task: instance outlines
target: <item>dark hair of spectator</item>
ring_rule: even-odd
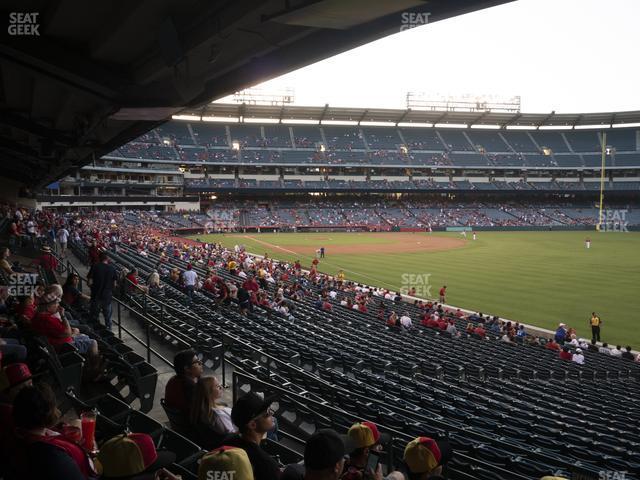
[[[184,368],[190,368],[192,364],[193,357],[197,355],[194,350],[184,350],[177,353],[174,358],[174,364],[173,362],[174,369],[177,375],[184,375]]]

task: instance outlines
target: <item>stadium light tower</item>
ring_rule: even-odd
[[[601,167],[600,187],[599,208],[599,216],[598,223],[596,229],[598,232],[602,231],[603,211],[604,192],[605,184],[606,156],[609,155],[613,155],[615,152],[615,147],[607,146],[606,139],[606,132],[602,132],[602,144]]]

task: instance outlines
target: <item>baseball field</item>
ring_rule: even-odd
[[[560,321],[576,328],[580,336],[590,336],[589,317],[594,310],[603,318],[602,339],[612,344],[630,345],[637,350],[640,346],[640,233],[552,232],[479,232],[475,242],[469,233],[466,239],[459,233],[293,233],[234,234],[197,236],[200,240],[221,243],[225,246],[244,245],[249,252],[289,261],[300,259],[304,267],[308,267],[318,248],[324,247],[326,257],[320,260],[319,271],[333,274],[343,268],[347,279],[387,288],[395,291],[416,288],[417,296],[424,298],[437,298],[440,287],[447,284],[447,303],[554,330]],[[587,235],[592,239],[591,249],[584,246]]]

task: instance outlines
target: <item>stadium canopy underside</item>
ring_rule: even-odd
[[[9,0],[2,3],[3,37],[0,46],[0,150],[3,166],[0,176],[37,189],[150,130],[186,108],[195,108],[239,90],[399,31],[403,12],[429,14],[429,23],[507,2],[503,0],[305,0],[239,0],[217,1],[195,0],[147,0],[127,2],[89,2],[77,0]]]
[[[305,121],[328,122],[348,122],[360,125],[370,123],[396,125],[402,124],[457,125],[469,127],[490,127],[503,128],[518,127],[535,129],[540,127],[577,128],[589,126],[607,128],[614,126],[636,125],[640,123],[640,111],[588,113],[523,113],[488,111],[445,111],[417,109],[348,108],[326,106],[298,106],[288,105],[282,106],[212,103],[203,107],[182,112],[182,114],[198,117],[216,117],[222,120],[226,118],[236,121],[241,118],[245,121],[249,119],[266,119],[287,122]]]

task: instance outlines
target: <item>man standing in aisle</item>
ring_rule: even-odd
[[[193,269],[192,265],[189,263],[186,270],[183,274],[183,280],[185,288],[185,292],[187,296],[187,304],[191,303],[193,299],[193,295],[196,287],[198,278],[197,273]]]
[[[108,255],[104,252],[99,252],[98,263],[92,266],[87,276],[89,282],[91,293],[90,314],[92,322],[99,323],[99,316],[101,310],[105,320],[105,327],[111,331],[112,301],[113,288],[117,279],[117,274],[115,269],[108,261]]]
[[[60,256],[62,257],[66,257],[66,252],[68,239],[70,235],[69,234],[68,230],[63,226],[57,231],[57,236],[58,242],[60,246]]]

